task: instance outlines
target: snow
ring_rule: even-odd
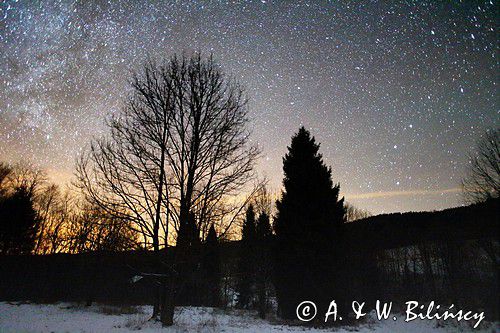
[[[370,332],[380,333],[387,332],[401,333],[440,332],[492,332],[496,329],[490,324],[476,330],[472,330],[463,325],[459,327],[448,322],[444,327],[439,327],[435,321],[414,321],[406,324],[404,320],[394,321],[390,320],[379,322],[372,319],[360,324],[356,327],[351,327],[320,329],[302,326],[291,326],[281,323],[275,319],[268,321],[260,320],[254,312],[239,310],[226,310],[198,307],[181,307],[176,309],[175,320],[175,325],[168,328],[162,328],[160,323],[148,321],[151,310],[151,306],[129,307],[127,311],[120,311],[123,308],[100,305],[94,305],[90,307],[67,303],[49,304],[33,304],[0,302],[0,332],[93,332],[146,332],[232,332],[236,333],[265,332],[304,332],[308,333],[335,332],[345,333],[355,331],[363,333]]]

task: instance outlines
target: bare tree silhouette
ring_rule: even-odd
[[[345,212],[344,219],[346,223],[351,222],[372,216],[372,214],[368,211],[357,207],[348,202],[344,203]]]
[[[200,54],[175,56],[158,65],[150,60],[139,75],[134,75],[132,81],[133,94],[119,116],[114,117],[108,122],[110,136],[92,141],[89,151],[82,155],[76,165],[77,185],[83,192],[88,200],[112,216],[130,221],[142,233],[145,247],[151,246],[158,255],[162,245],[166,247],[169,239],[176,239],[178,249],[181,244],[191,244],[189,240],[183,242],[182,237],[205,238],[210,225],[214,224],[220,238],[226,236],[250,196],[241,196],[241,191],[255,178],[254,167],[260,149],[249,145],[247,102],[241,87],[230,78],[226,77],[211,56],[205,59]],[[160,317],[164,325],[171,325],[173,316],[173,296],[175,292],[171,283],[164,291],[164,302]],[[157,300],[153,316],[158,316],[160,308]],[[184,254],[188,250],[182,246],[175,253]],[[179,233],[180,230],[190,230],[190,234]],[[186,226],[192,221],[196,228]]]
[[[477,142],[476,150],[469,155],[470,163],[467,175],[462,182],[463,191],[467,202],[472,203],[481,202],[493,198],[498,198],[500,191],[500,129],[496,129],[487,131],[483,138]]]

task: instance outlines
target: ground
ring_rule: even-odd
[[[175,326],[163,330],[159,323],[148,321],[151,310],[150,306],[132,307],[120,307],[105,305],[94,305],[88,308],[82,305],[65,303],[49,304],[37,304],[0,302],[0,332],[4,333],[17,332],[90,332],[142,332],[148,333],[157,332],[227,332],[235,333],[246,332],[264,333],[269,332],[303,332],[307,333],[338,332],[384,333],[389,332],[400,333],[445,332],[499,332],[498,327],[487,323],[478,330],[469,329],[465,325],[457,326],[450,323],[446,325],[439,325],[434,321],[414,321],[406,324],[403,320],[378,322],[372,319],[364,322],[355,327],[348,327],[324,329],[319,329],[301,326],[286,325],[276,320],[265,321],[257,318],[254,312],[233,310],[215,310],[211,308],[191,307],[183,307],[177,308],[175,318]]]

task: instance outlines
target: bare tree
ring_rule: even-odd
[[[38,196],[47,183],[47,175],[43,170],[28,162],[19,162],[11,165],[2,163],[0,167],[0,189],[5,193],[12,192],[19,189],[23,189],[27,195],[34,198]]]
[[[66,226],[67,230],[68,251],[72,253],[95,252],[103,251],[112,252],[131,250],[139,248],[140,244],[139,235],[130,225],[130,221],[124,219],[120,219],[108,214],[99,207],[85,202],[78,212],[71,215]]]
[[[26,162],[20,162],[13,165],[12,168],[13,172],[10,173],[8,177],[8,181],[12,189],[22,188],[26,190],[28,195],[33,197],[37,197],[40,193],[40,192],[47,183],[47,176],[45,171],[30,163]]]
[[[260,151],[249,144],[249,138],[246,99],[240,86],[225,76],[211,57],[205,59],[195,53],[192,57],[174,56],[160,65],[149,61],[140,75],[135,75],[132,81],[133,94],[120,116],[112,119],[108,124],[111,130],[109,137],[93,141],[89,151],[80,158],[77,164],[77,184],[88,200],[114,217],[130,221],[143,235],[146,248],[151,242],[155,252],[159,253],[161,240],[166,248],[169,238],[175,237],[179,246],[179,230],[194,230],[189,237],[204,238],[211,224],[215,225],[221,238],[227,234],[243,206],[250,199],[240,194],[254,177],[254,165]],[[164,325],[171,325],[173,316],[173,295],[175,291],[171,282],[165,289],[161,319]],[[185,227],[191,220],[197,228]],[[158,314],[159,307],[155,306],[154,317]]]
[[[266,178],[260,181],[260,185],[255,194],[251,202],[254,207],[256,212],[260,214],[264,213],[269,216],[272,216],[273,214],[274,203],[279,196],[274,192],[269,190],[267,186],[268,182]]]
[[[496,129],[487,131],[483,138],[478,141],[475,151],[469,155],[470,164],[467,175],[462,181],[462,185],[466,201],[472,203],[481,202],[493,198],[498,198],[500,191],[500,129]]]
[[[40,225],[34,252],[38,254],[44,254],[61,252],[66,250],[64,233],[67,232],[68,222],[72,212],[70,205],[71,199],[69,193],[62,194],[58,186],[54,184],[50,184],[41,191],[38,197],[37,204],[37,213],[40,221]]]
[[[344,206],[345,208],[345,213],[344,218],[345,222],[351,222],[372,216],[372,215],[369,211],[362,209],[356,207],[348,202],[345,202]]]

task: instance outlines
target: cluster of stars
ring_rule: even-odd
[[[281,185],[281,159],[293,134],[301,124],[310,129],[320,143],[326,162],[332,166],[334,181],[341,183],[341,189],[348,201],[373,212],[439,209],[460,204],[459,183],[467,164],[467,153],[486,128],[498,127],[500,118],[497,101],[497,68],[496,7],[493,1],[475,2],[397,1],[291,2],[271,1],[235,3],[229,2],[48,1],[38,2],[7,0],[0,6],[0,155],[6,161],[31,160],[59,175],[71,174],[75,157],[89,144],[91,137],[105,134],[104,120],[119,110],[130,91],[127,82],[131,71],[139,69],[146,59],[168,57],[175,53],[199,51],[214,54],[226,72],[241,82],[247,88],[254,140],[262,146],[265,154],[259,165],[259,171],[270,179],[272,188],[279,189]]]

